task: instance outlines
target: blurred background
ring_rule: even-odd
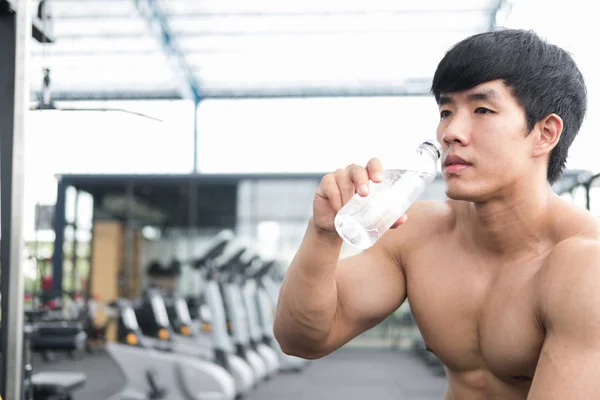
[[[588,35],[596,19],[591,2],[526,0],[389,1],[323,0],[288,1],[258,0],[36,0],[36,21],[48,35],[41,41],[32,39],[29,69],[32,105],[26,132],[25,155],[24,261],[26,307],[39,309],[44,290],[58,290],[60,301],[52,307],[65,311],[78,295],[102,306],[120,298],[137,300],[152,281],[148,271],[153,262],[165,267],[178,261],[168,286],[184,297],[202,290],[192,265],[219,231],[229,230],[266,260],[276,260],[273,274],[281,279],[302,238],[311,210],[314,192],[324,174],[352,163],[364,164],[374,156],[391,166],[401,153],[434,136],[438,118],[437,105],[428,90],[437,64],[451,45],[472,34],[506,27],[531,29],[572,53],[587,80],[590,112],[571,149],[567,171],[554,190],[585,209],[599,208],[595,174],[600,171],[600,160],[595,153],[599,121],[595,110],[600,98],[599,62]],[[415,351],[428,367],[421,374],[441,379],[438,364],[422,351],[408,303],[386,321],[350,343],[346,348]],[[444,199],[444,185],[439,177],[421,198]],[[344,256],[355,250],[344,247]]]

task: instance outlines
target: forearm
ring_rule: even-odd
[[[339,258],[342,241],[335,233],[324,233],[319,231],[311,221],[308,225],[306,233],[298,251],[291,264],[281,287],[274,325],[275,336],[282,347],[284,351],[307,357],[321,352],[328,336],[335,317],[338,303],[335,276],[335,271]]]

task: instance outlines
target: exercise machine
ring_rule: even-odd
[[[167,313],[173,332],[173,351],[184,354],[192,355],[208,361],[214,361],[214,350],[210,338],[197,331],[197,326],[193,323],[186,300],[181,297],[174,294],[163,294],[163,298],[166,307]]]
[[[243,298],[239,286],[236,280],[236,274],[240,259],[246,249],[234,240],[231,240],[228,244],[223,253],[215,261],[216,267],[219,272],[218,276],[220,292],[224,301],[225,311],[235,348],[236,354],[246,361],[251,366],[258,381],[263,381],[271,376],[265,361],[251,346],[250,330],[247,312],[246,313]]]
[[[280,372],[280,362],[276,351],[264,342],[264,334],[261,328],[260,318],[257,305],[256,282],[252,276],[260,266],[260,259],[256,253],[247,248],[238,261],[237,272],[235,279],[240,294],[235,297],[241,297],[242,301],[242,306],[247,314],[250,338],[250,346],[254,350],[264,359],[268,369],[269,376],[273,376]]]
[[[248,277],[254,279],[256,286],[252,287],[257,303],[257,312],[260,321],[264,343],[274,349],[278,356],[280,363],[280,370],[284,372],[301,372],[308,364],[308,360],[285,354],[274,337],[273,327],[274,319],[274,311],[276,304],[272,300],[265,285],[265,281],[270,281],[273,287],[277,286],[269,275],[269,273],[275,265],[275,260],[265,261],[257,260],[258,266],[247,271]]]
[[[234,379],[222,368],[218,365],[170,351],[169,329],[158,327],[155,339],[144,335],[138,323],[135,310],[130,301],[119,300],[112,305],[116,312],[117,342],[105,344],[107,351],[123,373],[127,382],[125,388],[108,400],[202,400],[207,399],[232,400],[236,398]]]
[[[204,290],[201,298],[205,301],[200,301],[200,293],[187,301],[195,307],[191,313],[203,318],[197,321],[196,331],[201,335],[207,336],[203,331],[207,330],[212,343],[216,363],[222,366],[230,372],[236,381],[236,388],[239,393],[246,393],[255,387],[261,378],[255,374],[255,371],[247,361],[237,353],[232,339],[229,334],[227,316],[219,281],[221,275],[217,261],[229,243],[234,237],[233,232],[229,230],[223,230],[209,241],[200,256],[194,261],[194,270],[204,281]]]

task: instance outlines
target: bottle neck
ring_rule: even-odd
[[[417,153],[422,156],[425,155],[429,157],[436,162],[439,158],[439,154],[437,150],[433,147],[429,145],[426,144],[419,146]]]

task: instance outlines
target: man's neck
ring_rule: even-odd
[[[555,198],[554,194],[548,183],[534,187],[525,185],[509,194],[484,203],[470,203],[468,209],[470,224],[470,235],[476,247],[480,249],[485,253],[509,258],[536,255],[544,252],[548,247],[548,236],[543,233],[548,230],[544,229],[548,222],[547,216]]]

